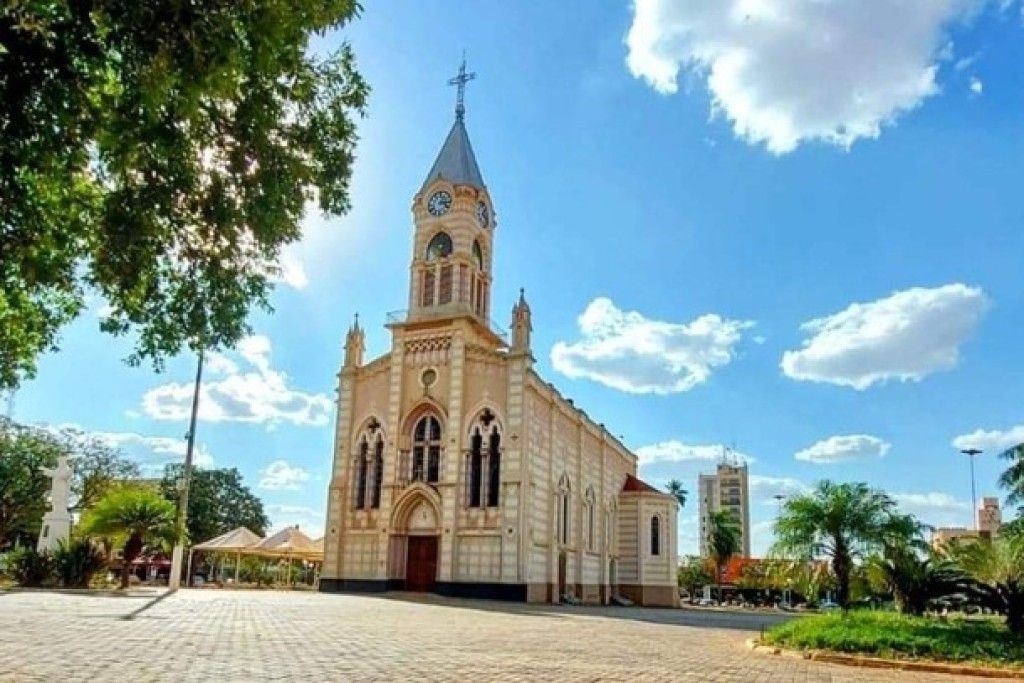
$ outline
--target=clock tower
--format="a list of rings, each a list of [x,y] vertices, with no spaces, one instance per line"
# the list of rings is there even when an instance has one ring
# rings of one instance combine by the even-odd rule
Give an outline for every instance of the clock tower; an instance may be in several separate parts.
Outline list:
[[[415,230],[410,277],[408,322],[416,322],[468,315],[488,328],[492,279],[493,235],[496,224],[490,198],[481,174],[465,127],[464,86],[475,74],[467,73],[463,61],[458,75],[450,81],[458,90],[455,120],[428,175],[413,200],[412,208]]]

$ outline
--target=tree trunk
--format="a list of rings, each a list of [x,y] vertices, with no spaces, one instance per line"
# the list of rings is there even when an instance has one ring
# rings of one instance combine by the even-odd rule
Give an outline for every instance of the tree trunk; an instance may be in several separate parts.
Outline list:
[[[1015,634],[1020,635],[1024,634],[1024,593],[1013,590],[1008,590],[1004,592],[1004,597],[1006,608],[1006,624],[1009,630]]]
[[[143,541],[141,535],[137,532],[132,532],[124,546],[121,571],[121,589],[127,589],[130,583],[131,563],[138,557],[142,550],[143,546]]]
[[[844,611],[848,609],[849,605],[850,585],[850,559],[844,547],[841,543],[837,543],[836,551],[833,557],[832,563],[837,583],[837,601],[839,605]]]

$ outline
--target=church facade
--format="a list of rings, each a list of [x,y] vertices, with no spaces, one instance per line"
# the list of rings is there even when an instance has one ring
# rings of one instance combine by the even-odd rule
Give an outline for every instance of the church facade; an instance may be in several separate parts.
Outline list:
[[[389,316],[391,351],[371,361],[365,358],[365,335],[357,321],[348,332],[339,380],[334,456],[325,535],[325,553],[320,585],[322,591],[430,591],[446,595],[557,603],[568,599],[606,604],[619,595],[641,605],[676,606],[677,501],[637,479],[637,457],[602,425],[596,423],[535,371],[531,345],[531,310],[522,294],[513,308],[509,339],[490,322],[496,215],[467,135],[461,98],[453,126],[412,205],[414,228],[407,311]]]

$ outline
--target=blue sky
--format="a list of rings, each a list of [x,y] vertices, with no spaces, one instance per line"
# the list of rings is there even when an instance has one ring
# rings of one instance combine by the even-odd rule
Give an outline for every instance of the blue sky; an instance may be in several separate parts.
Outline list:
[[[811,2],[646,0],[638,3],[370,3],[359,22],[316,41],[317,51],[350,40],[374,92],[363,124],[350,215],[337,219],[307,217],[305,238],[285,253],[287,278],[274,295],[275,313],[253,315],[254,338],[211,362],[206,410],[197,435],[204,461],[239,468],[268,505],[274,524],[297,523],[320,534],[332,448],[333,395],[344,333],[357,310],[367,329],[370,356],[387,351],[386,311],[405,307],[411,228],[409,204],[451,124],[454,94],[446,85],[465,49],[476,78],[467,89],[467,126],[498,214],[493,315],[503,324],[521,285],[532,303],[538,371],[642,453],[644,477],[656,483],[678,476],[693,490],[698,472],[712,469],[723,444],[751,458],[755,553],[766,548],[776,492],[791,494],[822,478],[866,481],[895,493],[904,506],[932,524],[970,524],[969,468],[953,444],[985,447],[977,468],[979,494],[996,495],[997,451],[1024,439],[1024,400],[1021,165],[1024,153],[1024,26],[1018,2]],[[14,399],[13,415],[23,421],[73,425],[101,434],[153,467],[181,455],[193,358],[173,359],[163,374],[122,364],[131,343],[100,335],[96,301]],[[696,550],[695,511],[689,504],[680,517],[681,552]]]

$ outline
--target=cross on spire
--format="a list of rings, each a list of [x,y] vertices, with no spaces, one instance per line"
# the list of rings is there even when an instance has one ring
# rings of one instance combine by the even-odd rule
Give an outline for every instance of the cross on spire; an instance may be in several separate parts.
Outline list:
[[[463,52],[463,57],[458,74],[448,81],[448,85],[453,85],[457,87],[456,108],[456,116],[457,120],[462,120],[465,114],[464,97],[465,87],[468,82],[476,77],[475,72],[466,73],[466,65],[465,52]]]

